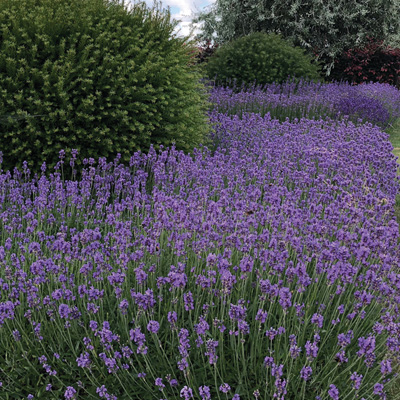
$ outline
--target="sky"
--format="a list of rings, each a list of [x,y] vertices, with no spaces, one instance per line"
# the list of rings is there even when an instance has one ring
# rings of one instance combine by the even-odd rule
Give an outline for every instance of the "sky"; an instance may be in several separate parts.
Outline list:
[[[182,21],[176,27],[173,32],[175,35],[179,37],[187,35],[190,33],[190,29],[189,25],[194,17],[194,14],[200,11],[204,11],[209,9],[211,5],[215,3],[215,0],[161,0],[161,8],[165,8],[170,7],[171,15],[171,19],[180,20]],[[144,0],[148,7],[150,8],[154,5],[154,0]],[[125,0],[125,5],[126,3],[129,9],[129,3],[133,4],[135,0]],[[201,31],[197,28],[192,35],[195,35]]]

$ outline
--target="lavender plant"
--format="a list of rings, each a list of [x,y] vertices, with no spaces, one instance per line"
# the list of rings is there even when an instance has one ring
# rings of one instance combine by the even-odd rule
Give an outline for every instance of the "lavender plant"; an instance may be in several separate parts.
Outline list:
[[[371,123],[359,124],[331,119],[282,121],[258,114],[228,115],[215,110],[210,112],[212,139],[220,144],[214,151],[202,145],[190,155],[172,148],[133,153],[128,167],[117,157],[114,161],[83,159],[82,179],[76,180],[73,170],[79,153],[72,150],[68,168],[63,150],[53,173],[43,162],[40,174],[32,175],[25,162],[23,170],[3,171],[0,175],[0,398],[9,399],[308,399],[397,399],[396,394],[389,396],[399,384],[400,322],[399,229],[392,210],[399,187],[396,162],[387,134]]]
[[[339,119],[345,117],[356,123],[360,121],[374,123],[383,128],[387,128],[393,121],[400,117],[400,92],[394,87],[387,84],[372,84],[352,86],[347,83],[333,83],[325,84],[305,81],[303,80],[299,82],[289,81],[281,85],[279,84],[257,85],[236,87],[234,81],[231,87],[224,88],[213,85],[210,89],[210,98],[214,110],[231,115],[242,115],[247,112],[255,112],[263,116],[270,112],[271,117],[284,121],[287,117],[291,120],[303,118],[315,119],[326,118]]]

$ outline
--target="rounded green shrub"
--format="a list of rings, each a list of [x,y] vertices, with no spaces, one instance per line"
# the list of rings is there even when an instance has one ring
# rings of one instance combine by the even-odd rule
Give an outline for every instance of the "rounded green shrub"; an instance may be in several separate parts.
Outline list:
[[[122,162],[128,162],[135,150],[147,151],[151,144],[155,147],[175,145],[178,150],[190,151],[202,142],[208,127],[207,106],[207,92],[200,82],[201,74],[188,66],[194,45],[188,39],[171,35],[177,23],[171,21],[169,10],[161,10],[157,7],[147,8],[145,3],[136,4],[130,9],[114,0],[19,0],[0,2],[0,148],[3,153],[3,169],[20,167],[25,159],[32,171],[38,171],[44,161],[48,167],[56,165],[60,150],[65,148],[67,156],[72,149],[78,149],[78,163],[85,158],[114,157],[120,152]]]
[[[249,85],[255,82],[260,85],[264,85],[270,83],[282,83],[287,81],[288,77],[315,80],[321,79],[318,66],[312,62],[312,58],[304,53],[302,49],[298,47],[294,47],[278,35],[261,32],[256,32],[227,43],[219,47],[210,58],[206,66],[207,74],[210,79],[215,79],[216,85],[226,86],[230,84],[235,80],[238,85]]]

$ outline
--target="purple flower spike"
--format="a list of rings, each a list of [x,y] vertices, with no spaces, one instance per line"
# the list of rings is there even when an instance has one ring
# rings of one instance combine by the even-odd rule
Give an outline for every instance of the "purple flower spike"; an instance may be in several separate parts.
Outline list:
[[[309,380],[312,374],[312,368],[309,366],[304,366],[300,372],[300,377],[306,381],[308,381]]]
[[[162,389],[166,387],[165,386],[162,382],[162,378],[156,378],[155,383],[155,384],[159,389],[160,391],[164,390]]]
[[[199,391],[201,398],[201,400],[209,400],[211,399],[211,395],[210,388],[207,386],[201,386],[200,388],[199,386]]]
[[[380,362],[381,368],[380,370],[382,375],[390,374],[392,371],[391,360],[384,360]]]
[[[374,390],[373,392],[374,394],[382,396],[384,393],[384,385],[380,383],[376,383],[374,386]]]
[[[223,383],[225,384],[222,384],[219,388],[220,391],[224,393],[228,393],[231,389],[230,387],[227,383]]]
[[[314,314],[311,319],[311,322],[317,325],[321,330],[323,326],[323,322],[324,318],[321,314]]]
[[[147,326],[147,328],[149,332],[157,334],[157,333],[159,330],[160,326],[158,322],[154,320],[150,320]]]
[[[64,394],[64,398],[67,400],[71,400],[76,399],[76,396],[77,392],[73,387],[69,386],[68,386]]]
[[[105,386],[105,385],[100,386],[102,387],[97,387],[96,392],[96,394],[97,392],[100,398],[101,398],[106,396],[107,394],[107,390]]]
[[[328,395],[332,398],[331,399],[335,400],[339,400],[339,392],[336,386],[332,384],[331,383],[330,388],[328,391]]]
[[[66,304],[60,304],[59,307],[59,314],[61,318],[66,319],[67,319],[70,313],[70,309],[68,305]]]
[[[360,388],[363,376],[364,375],[360,375],[356,373],[358,372],[353,372],[350,377],[350,380],[353,381],[353,385],[352,385],[355,390],[358,390]]]
[[[187,386],[183,386],[185,387],[181,390],[180,395],[181,398],[184,398],[184,400],[188,400],[192,398],[193,398],[193,393],[192,389]]]

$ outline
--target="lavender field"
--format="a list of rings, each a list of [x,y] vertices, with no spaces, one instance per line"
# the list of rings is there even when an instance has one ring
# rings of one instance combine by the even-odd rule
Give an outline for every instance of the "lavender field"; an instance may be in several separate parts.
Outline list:
[[[58,170],[48,172],[43,164],[41,176],[32,176],[27,167],[22,171],[0,172],[0,399],[116,399],[120,400],[235,399],[323,400],[400,399],[400,266],[399,227],[394,215],[394,205],[400,188],[396,161],[386,129],[400,117],[400,91],[386,84],[361,85],[290,83],[238,90],[210,87],[210,143],[187,155],[172,148],[133,154],[129,166],[118,161],[86,159],[82,179],[74,178],[73,167],[78,155],[61,152]]]

